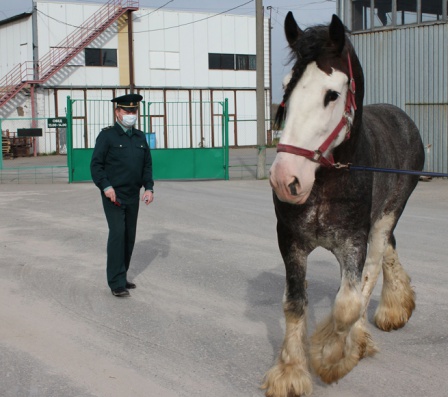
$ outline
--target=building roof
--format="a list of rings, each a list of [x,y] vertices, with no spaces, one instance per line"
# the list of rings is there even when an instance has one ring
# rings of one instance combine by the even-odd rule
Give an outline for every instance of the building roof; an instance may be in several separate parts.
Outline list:
[[[25,12],[11,17],[3,20],[0,20],[0,26],[3,25],[23,19],[24,19],[31,16],[33,14],[29,12]]]

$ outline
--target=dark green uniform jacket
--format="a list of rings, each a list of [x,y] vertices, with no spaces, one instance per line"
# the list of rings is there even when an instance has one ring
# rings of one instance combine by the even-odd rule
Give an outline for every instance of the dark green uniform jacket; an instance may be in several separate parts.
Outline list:
[[[124,204],[138,201],[140,194],[140,190],[142,186],[147,190],[153,190],[152,165],[152,161],[149,147],[145,135],[142,131],[133,128],[130,136],[126,134],[117,122],[113,127],[108,127],[102,130],[98,136],[90,165],[92,178],[95,184],[101,191],[110,186],[114,188],[117,196]]]

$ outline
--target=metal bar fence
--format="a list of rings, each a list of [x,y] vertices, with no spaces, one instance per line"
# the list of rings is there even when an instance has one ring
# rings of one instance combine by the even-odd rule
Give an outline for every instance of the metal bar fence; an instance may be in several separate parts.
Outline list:
[[[11,167],[0,169],[0,184],[14,183],[15,184],[31,184],[29,183],[37,184],[41,183],[45,184],[66,183],[68,182],[68,166],[39,166],[37,167]]]
[[[8,118],[6,119],[0,119],[0,142],[2,146],[2,154],[0,157],[0,183],[59,183],[68,181],[68,170],[65,156],[52,156],[61,152],[67,148],[65,140],[66,128],[52,128],[48,127],[48,118]],[[26,136],[26,130],[27,129],[42,129],[42,136]],[[24,132],[24,136],[18,132]],[[58,134],[58,140],[55,134]]]

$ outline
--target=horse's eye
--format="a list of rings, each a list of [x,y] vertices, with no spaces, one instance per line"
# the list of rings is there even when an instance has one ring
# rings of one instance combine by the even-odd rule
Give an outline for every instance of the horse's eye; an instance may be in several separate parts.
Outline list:
[[[330,102],[333,102],[337,100],[340,95],[338,92],[332,90],[328,90],[325,96],[324,103],[325,108]]]

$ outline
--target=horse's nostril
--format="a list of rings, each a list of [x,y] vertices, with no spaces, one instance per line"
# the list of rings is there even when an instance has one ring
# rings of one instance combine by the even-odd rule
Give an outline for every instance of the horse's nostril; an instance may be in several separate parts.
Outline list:
[[[293,183],[292,181],[288,186],[290,190],[291,194],[291,195],[295,196],[298,195],[297,189],[301,186],[300,185],[298,180],[295,176]]]

